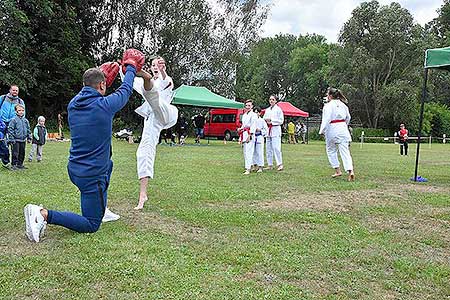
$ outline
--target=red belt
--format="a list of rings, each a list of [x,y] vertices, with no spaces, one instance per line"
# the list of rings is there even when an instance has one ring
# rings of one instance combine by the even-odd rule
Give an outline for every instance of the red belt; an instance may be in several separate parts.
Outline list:
[[[339,120],[334,120],[330,121],[330,124],[338,123],[345,122],[347,121],[343,119],[337,119]]]
[[[244,142],[243,139],[243,134],[244,132],[248,132],[249,135],[250,133],[250,129],[249,127],[245,127],[245,128],[239,130],[239,142]]]
[[[271,137],[271,133],[273,125],[272,124],[268,124],[268,136]]]

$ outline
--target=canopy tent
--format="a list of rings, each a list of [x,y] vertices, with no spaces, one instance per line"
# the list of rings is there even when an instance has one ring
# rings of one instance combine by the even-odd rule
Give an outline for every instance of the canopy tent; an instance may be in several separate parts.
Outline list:
[[[285,116],[302,117],[309,117],[309,113],[301,110],[296,107],[289,102],[278,102],[278,106],[280,107],[283,112]]]
[[[276,104],[282,109],[284,116],[297,117],[303,117],[307,118],[306,121],[307,122],[306,126],[307,130],[306,139],[306,143],[309,143],[309,122],[308,124],[309,117],[309,113],[301,110],[299,109],[289,102],[281,102],[281,101]],[[263,113],[265,110],[264,108]]]
[[[174,91],[174,96],[172,104],[181,105],[197,106],[201,107],[216,108],[243,108],[243,103],[237,102],[226,98],[216,94],[204,87],[189,86],[185,85],[182,85]]]
[[[447,48],[428,49],[425,54],[424,73],[424,82],[423,86],[421,103],[419,121],[419,126],[417,147],[416,156],[415,169],[414,180],[417,181],[418,167],[420,146],[421,140],[421,132],[423,123],[424,105],[427,94],[426,89],[427,89],[428,71],[429,69],[434,68],[450,71],[450,47],[445,47]]]

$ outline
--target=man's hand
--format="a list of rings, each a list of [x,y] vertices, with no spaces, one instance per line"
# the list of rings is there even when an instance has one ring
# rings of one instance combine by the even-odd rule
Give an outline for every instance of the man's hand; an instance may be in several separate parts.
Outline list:
[[[132,65],[136,68],[136,72],[139,72],[142,68],[145,62],[145,55],[140,51],[135,49],[129,48],[131,49],[128,49],[124,52],[122,60],[122,64],[123,66]]]
[[[116,62],[107,62],[103,64],[98,68],[105,74],[106,83],[107,87],[110,87],[111,86],[119,71],[119,64]]]

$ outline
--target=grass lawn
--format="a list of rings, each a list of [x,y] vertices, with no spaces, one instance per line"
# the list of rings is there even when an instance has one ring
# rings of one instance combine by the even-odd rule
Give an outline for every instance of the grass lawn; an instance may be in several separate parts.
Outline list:
[[[133,210],[138,198],[138,182],[136,178],[135,153],[137,145],[114,141],[114,170],[109,192],[109,208],[123,216],[119,221],[105,224],[95,234],[78,234],[60,227],[49,225],[42,243],[30,243],[24,233],[23,207],[28,203],[43,204],[46,208],[79,212],[79,193],[69,180],[66,169],[69,143],[49,142],[44,148],[44,162],[25,163],[29,170],[11,172],[4,169],[0,170],[1,194],[0,205],[2,220],[0,224],[0,299],[358,299],[450,299],[450,145],[422,145],[419,174],[429,179],[428,183],[413,184],[408,180],[414,174],[415,144],[411,144],[409,157],[399,157],[397,145],[389,144],[353,144],[352,149],[357,181],[349,184],[344,178],[332,179],[323,141],[307,145],[283,145],[284,172],[270,171],[243,177],[243,154],[238,144],[213,141],[208,145],[195,146],[191,144],[181,147],[158,146],[155,172],[156,178],[150,184],[149,200],[141,213]]]

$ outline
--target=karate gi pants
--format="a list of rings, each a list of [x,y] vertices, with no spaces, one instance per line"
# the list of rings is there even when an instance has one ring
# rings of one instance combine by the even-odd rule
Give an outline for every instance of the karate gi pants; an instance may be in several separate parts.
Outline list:
[[[247,144],[245,141],[242,145],[243,145],[243,151],[244,155],[245,167],[246,170],[250,170],[252,165],[253,160],[254,146],[254,140],[250,140]]]
[[[275,156],[276,165],[278,166],[282,164],[281,141],[281,136],[276,136],[278,137],[267,137],[266,140],[266,154],[267,162],[268,166],[273,166],[273,156]]]
[[[162,130],[169,128],[176,123],[178,115],[178,109],[174,106],[163,100],[160,100],[157,92],[150,91],[143,94],[151,108],[152,112],[145,118],[141,141],[138,147],[136,155],[137,157],[137,168],[138,178],[141,179],[147,177],[153,178],[154,174],[154,164],[156,153],[156,147],[159,141],[159,137]]]
[[[253,164],[255,164],[260,167],[263,167],[264,165],[264,138],[260,138],[263,140],[261,141],[256,141],[253,143],[254,145]]]
[[[340,165],[338,157],[338,150],[341,157],[343,164],[344,168],[346,171],[353,170],[353,164],[352,159],[349,148],[349,142],[347,141],[337,142],[331,141],[327,141],[326,146],[326,150],[329,162],[332,168],[336,168],[340,167]]]

